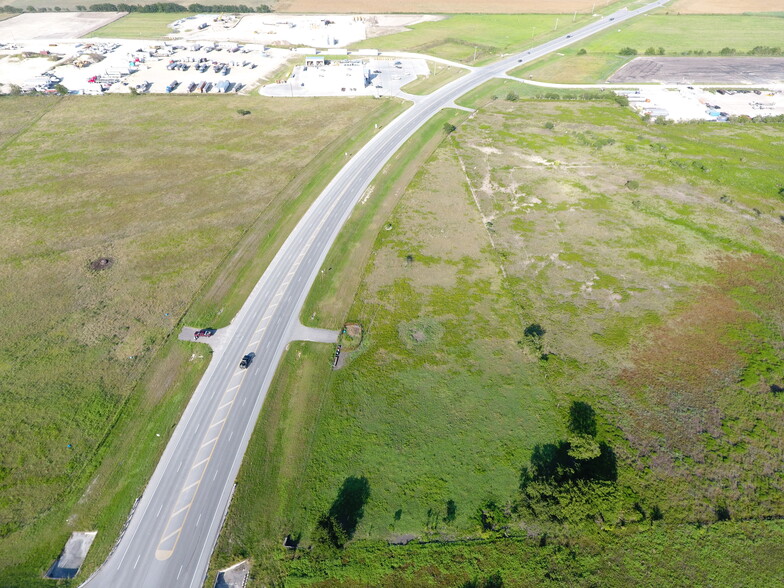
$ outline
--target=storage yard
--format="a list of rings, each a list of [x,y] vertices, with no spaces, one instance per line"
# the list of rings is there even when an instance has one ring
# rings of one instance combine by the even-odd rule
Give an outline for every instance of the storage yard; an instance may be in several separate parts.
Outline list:
[[[69,92],[77,94],[100,94],[106,92],[184,92],[237,91],[258,85],[259,81],[291,57],[291,51],[282,49],[268,50],[259,45],[240,45],[233,43],[189,43],[185,44],[130,41],[48,43],[39,41],[20,44],[0,44],[0,79],[7,93],[13,85],[25,91],[55,92],[55,84],[62,84]]]
[[[784,87],[762,89],[746,88],[703,88],[692,86],[644,86],[637,90],[616,92],[628,96],[631,107],[644,115],[648,115],[653,118],[662,118],[674,121],[703,120],[725,121],[732,116],[747,116],[751,117],[784,115]]]
[[[100,94],[106,92],[198,93],[247,91],[257,86],[292,58],[299,60],[326,48],[347,54],[340,46],[363,39],[384,26],[399,26],[433,18],[425,16],[303,16],[266,14],[234,15],[198,15],[172,21],[170,39],[165,41],[122,39],[82,39],[78,37],[117,19],[122,13],[40,13],[22,15],[0,22],[0,91],[46,92],[67,91],[74,94]],[[312,96],[321,95],[389,95],[396,88],[428,72],[426,64],[407,61],[405,68],[376,64],[368,77],[361,68],[343,66],[340,71],[326,68],[319,70],[298,69],[286,92],[273,86],[268,95]],[[377,52],[361,51],[366,56]],[[363,83],[370,78],[373,84]]]

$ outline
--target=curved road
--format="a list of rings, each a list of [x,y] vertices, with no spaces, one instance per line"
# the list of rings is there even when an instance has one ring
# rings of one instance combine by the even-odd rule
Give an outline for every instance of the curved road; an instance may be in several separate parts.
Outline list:
[[[404,142],[439,110],[453,105],[453,101],[470,90],[520,64],[535,59],[616,24],[665,4],[667,0],[658,0],[633,11],[624,10],[557,39],[485,67],[472,69],[468,74],[420,100],[381,131],[349,161],[311,206],[278,252],[228,330],[229,342],[215,355],[176,428],[151,479],[114,551],[98,571],[83,584],[89,588],[198,587],[204,582],[209,560],[231,497],[235,479],[274,372],[296,325],[305,297],[339,231],[370,182]],[[248,370],[238,369],[239,358],[250,351],[257,355]]]

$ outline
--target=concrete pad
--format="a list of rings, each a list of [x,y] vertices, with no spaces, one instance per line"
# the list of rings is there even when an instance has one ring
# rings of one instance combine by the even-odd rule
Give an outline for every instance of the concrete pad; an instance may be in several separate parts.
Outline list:
[[[72,39],[81,37],[118,19],[128,13],[122,12],[62,12],[58,13],[25,13],[0,22],[0,42],[16,42],[26,40],[41,40]]]
[[[325,343],[330,343],[334,344],[338,342],[340,331],[337,331],[307,327],[306,327],[298,323],[294,327],[290,336],[290,340],[295,341],[295,340]]]
[[[88,552],[90,547],[98,532],[92,532],[74,532],[67,542],[60,556],[53,564],[45,576],[51,579],[69,579],[75,577],[79,570]]]
[[[218,573],[214,587],[217,588],[244,588],[247,582],[249,571],[249,562],[246,560],[237,564]]]

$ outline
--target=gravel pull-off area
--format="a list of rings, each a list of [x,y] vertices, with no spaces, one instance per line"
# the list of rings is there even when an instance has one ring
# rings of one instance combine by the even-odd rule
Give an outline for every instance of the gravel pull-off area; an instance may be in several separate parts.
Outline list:
[[[756,84],[784,83],[784,58],[775,57],[637,57],[614,73],[608,81],[612,83],[651,83]]]
[[[98,532],[74,532],[69,539],[64,548],[62,553],[49,570],[46,577],[52,579],[67,579],[75,577],[81,566]]]
[[[214,588],[244,588],[247,582],[249,571],[249,565],[247,561],[243,561],[225,570],[220,571],[217,576]]]

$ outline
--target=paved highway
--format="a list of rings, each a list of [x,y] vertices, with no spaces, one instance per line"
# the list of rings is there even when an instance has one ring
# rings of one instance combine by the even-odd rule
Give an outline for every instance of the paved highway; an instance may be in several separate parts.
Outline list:
[[[383,129],[347,163],[309,209],[278,252],[229,328],[230,341],[214,356],[174,432],[151,479],[114,551],[100,569],[83,584],[89,588],[148,588],[195,587],[203,585],[209,560],[231,497],[235,479],[274,372],[296,326],[305,297],[339,231],[370,182],[405,141],[430,118],[466,92],[520,64],[527,62],[667,3],[659,0],[633,11],[624,10],[557,39],[485,67],[478,68],[419,101]],[[252,352],[257,355],[247,371],[238,368],[242,355]]]

